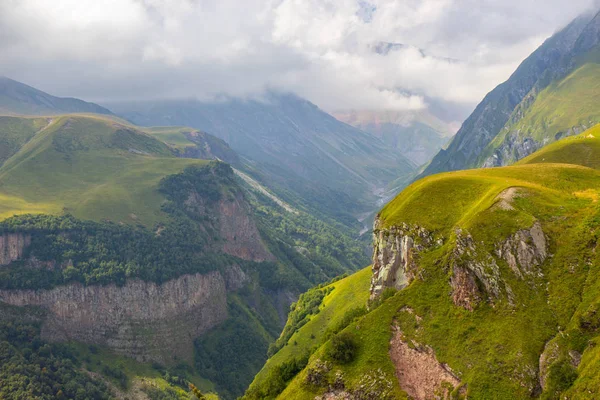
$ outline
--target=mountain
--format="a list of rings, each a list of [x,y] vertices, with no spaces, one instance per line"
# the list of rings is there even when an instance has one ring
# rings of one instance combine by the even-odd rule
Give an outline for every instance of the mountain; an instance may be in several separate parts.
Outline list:
[[[577,136],[566,138],[547,146],[511,167],[441,173],[414,182],[379,212],[374,227],[372,277],[366,269],[328,286],[315,288],[300,297],[271,356],[245,395],[246,399],[274,398],[287,399],[339,398],[350,399],[372,398],[383,399],[415,398],[524,399],[595,398],[600,391],[598,342],[600,338],[600,262],[598,255],[600,224],[597,199],[600,180],[600,127],[595,127]]]
[[[425,176],[439,172],[486,166],[506,165],[529,154],[543,146],[563,136],[581,131],[597,121],[597,112],[591,104],[595,87],[588,87],[586,81],[593,80],[596,64],[600,15],[585,15],[578,18],[546,41],[518,67],[511,77],[488,94],[464,123],[448,147],[439,152],[420,176]],[[573,109],[562,109],[562,104],[570,104]]]
[[[39,348],[53,348],[65,375],[76,374],[84,387],[87,380],[74,371],[87,371],[115,382],[119,396],[130,396],[128,384],[149,391],[154,387],[185,385],[189,381],[228,400],[242,393],[264,361],[267,348],[281,330],[289,305],[300,292],[340,274],[358,269],[367,262],[362,247],[346,234],[302,211],[287,207],[263,188],[247,183],[225,162],[196,159],[201,156],[238,161],[237,155],[221,140],[192,128],[140,128],[108,116],[74,114],[49,117],[0,117],[0,209],[0,314],[9,322],[0,324],[0,338],[9,337],[10,349],[0,355],[3,363],[23,370],[25,379],[34,379]],[[17,391],[28,398],[30,391],[51,390],[63,378],[56,377],[48,389],[40,383]],[[0,382],[10,382],[11,375],[0,371]],[[35,340],[34,344],[19,341],[22,336]],[[60,386],[63,392],[73,393],[73,387]],[[28,335],[20,336],[14,330],[16,325]],[[0,392],[12,390],[0,383]],[[120,360],[118,366],[112,365],[112,358]]]
[[[56,97],[24,84],[5,77],[0,76],[0,114],[37,115],[43,116],[70,113],[83,113],[112,114],[109,110],[96,104],[87,102],[73,98],[64,98]]]
[[[370,133],[382,140],[389,147],[395,149],[401,154],[417,165],[422,165],[428,162],[448,142],[454,133],[450,125],[439,119],[427,111],[404,112],[400,111],[340,111],[332,114],[338,120]]]
[[[356,215],[370,210],[378,198],[377,194],[390,182],[401,176],[408,176],[415,168],[414,164],[379,139],[339,121],[309,102],[291,94],[268,93],[262,100],[250,100],[230,99],[213,102],[202,102],[193,100],[110,104],[111,109],[130,121],[142,126],[153,125],[161,126],[184,125],[208,132],[226,141],[250,166],[249,173],[266,186],[275,189],[287,202],[301,206],[311,206],[350,225],[357,224]]]

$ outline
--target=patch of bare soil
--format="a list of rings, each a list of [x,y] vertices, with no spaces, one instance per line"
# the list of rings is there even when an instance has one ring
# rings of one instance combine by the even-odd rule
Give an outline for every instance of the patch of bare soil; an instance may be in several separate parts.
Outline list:
[[[396,369],[396,375],[401,388],[412,398],[416,400],[445,399],[449,399],[453,389],[460,385],[460,381],[451,371],[448,367],[438,362],[432,349],[428,347],[416,345],[414,349],[402,339],[402,332],[395,326],[393,338],[390,343],[390,355]]]
[[[497,196],[496,200],[498,200],[494,207],[498,207],[503,210],[514,210],[512,203],[513,199],[514,199],[520,190],[516,187],[511,187],[506,189],[501,193]]]

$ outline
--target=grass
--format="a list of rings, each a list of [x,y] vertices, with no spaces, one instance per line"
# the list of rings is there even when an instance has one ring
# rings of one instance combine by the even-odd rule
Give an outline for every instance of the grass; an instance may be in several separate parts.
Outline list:
[[[174,158],[167,145],[142,132],[103,117],[83,116],[64,116],[55,118],[52,123],[28,140],[0,169],[0,197],[4,200],[0,208],[0,219],[22,213],[42,213],[59,214],[68,212],[81,219],[102,220],[130,223],[139,223],[150,226],[162,220],[165,216],[159,209],[165,198],[157,191],[158,182],[165,176],[181,172],[186,166],[202,164],[206,161]]]
[[[577,137],[564,139],[511,167],[453,172],[428,177],[411,185],[380,212],[384,227],[405,223],[422,225],[444,239],[444,244],[419,254],[419,279],[343,330],[354,336],[358,347],[357,357],[348,364],[335,363],[327,376],[330,383],[337,371],[342,371],[347,388],[357,388],[366,374],[374,373],[393,384],[393,398],[405,398],[395,378],[395,369],[388,355],[392,324],[397,322],[407,341],[431,346],[439,361],[448,365],[457,373],[470,399],[530,398],[537,388],[539,357],[549,340],[558,341],[561,356],[552,365],[555,375],[550,375],[543,399],[559,398],[562,393],[570,398],[594,398],[600,387],[599,366],[600,320],[595,311],[600,305],[600,256],[597,242],[600,235],[600,207],[597,203],[600,173],[596,168],[600,153],[595,128]],[[521,279],[497,256],[499,296],[479,303],[472,312],[453,305],[449,278],[453,272],[447,259],[456,246],[454,228],[459,227],[472,234],[478,252],[495,255],[496,246],[519,229],[528,228],[539,220],[549,241],[549,257],[537,273]],[[305,383],[308,372],[319,360],[327,360],[327,341],[313,353],[306,368],[293,379],[279,398],[284,399],[310,399],[324,392],[326,388],[309,386]],[[518,188],[517,194],[511,201],[512,210],[495,207],[499,194],[509,188]],[[574,350],[583,355],[580,368],[569,373],[570,357]],[[589,323],[593,328],[582,327],[582,318]],[[288,349],[287,358],[295,354]]]
[[[547,146],[518,163],[519,164],[550,163],[564,163],[569,164],[578,163],[576,164],[596,169],[600,169],[600,126],[596,126],[577,136],[567,138]]]
[[[194,143],[189,140],[184,134],[187,133],[194,131],[194,130],[190,128],[180,127],[153,127],[149,128],[143,128],[147,133],[171,146],[180,150],[184,150],[188,147],[195,147]]]
[[[294,358],[300,358],[320,345],[326,337],[328,329],[334,327],[340,323],[347,311],[366,305],[368,299],[371,273],[370,266],[350,276],[324,287],[323,289],[334,288],[323,300],[319,313],[315,315],[290,338],[287,344],[271,357],[256,376],[250,388],[262,385],[274,367]]]

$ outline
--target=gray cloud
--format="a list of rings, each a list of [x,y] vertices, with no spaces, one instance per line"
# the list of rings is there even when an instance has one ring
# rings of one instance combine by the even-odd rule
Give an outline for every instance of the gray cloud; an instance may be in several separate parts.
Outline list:
[[[224,94],[232,96],[255,96],[267,89],[290,90],[329,110],[350,108],[371,109],[417,109],[428,106],[426,99],[472,107],[493,87],[507,78],[517,65],[547,37],[583,11],[595,5],[593,0],[220,0],[0,0],[0,73],[58,95],[76,96],[95,101],[129,99],[189,97],[208,98]],[[372,50],[378,42],[402,43],[409,45],[383,55]]]

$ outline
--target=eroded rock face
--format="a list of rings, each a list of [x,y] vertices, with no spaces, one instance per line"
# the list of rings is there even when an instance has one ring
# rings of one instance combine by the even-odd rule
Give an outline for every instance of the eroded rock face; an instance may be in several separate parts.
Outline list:
[[[372,266],[373,274],[371,285],[371,298],[376,298],[387,288],[404,289],[415,277],[418,269],[416,258],[419,252],[431,247],[435,243],[432,233],[421,227],[404,224],[383,229],[381,227],[381,221],[377,218],[374,224],[373,237],[373,262]]]
[[[463,307],[469,310],[473,310],[474,306],[485,297],[498,297],[500,290],[499,284],[500,280],[499,268],[494,258],[484,251],[479,250],[471,235],[465,232],[460,229],[456,229],[456,244],[450,258],[450,263],[452,274],[450,282],[452,289],[452,297],[455,305]]]
[[[249,261],[259,262],[276,260],[264,244],[248,206],[240,191],[231,196],[224,196],[216,202],[210,202],[193,190],[184,203],[187,210],[194,215],[202,218],[203,229],[207,229],[206,225],[210,223],[212,228],[219,232],[219,239],[215,244],[225,253]]]
[[[101,286],[84,286],[80,284],[71,284],[48,290],[0,290],[0,301],[17,306],[40,306],[50,311],[42,327],[42,338],[51,341],[77,341],[85,343],[107,346],[120,354],[142,361],[155,361],[168,364],[180,361],[193,362],[193,340],[209,329],[224,321],[227,317],[226,282],[219,271],[203,275],[199,274],[183,276],[160,285],[139,280],[129,280],[122,288],[115,285]],[[239,272],[233,272],[230,285],[239,285]]]
[[[394,327],[394,333],[390,345],[390,356],[395,367],[396,371],[396,375],[401,388],[413,399],[418,400],[441,399],[450,399],[452,390],[461,384],[460,380],[447,365],[439,363],[432,349],[428,347],[419,345],[411,347],[402,338],[402,332],[396,327]]]
[[[535,222],[531,228],[517,231],[503,242],[496,244],[495,254],[489,254],[484,248],[483,244],[477,245],[469,233],[456,229],[456,245],[450,257],[452,295],[454,303],[471,311],[478,302],[485,299],[492,300],[499,297],[503,286],[511,304],[513,295],[510,287],[501,280],[498,260],[504,260],[518,277],[523,279],[527,276],[539,276],[541,272],[538,267],[545,261],[548,255],[548,245],[546,237],[539,222]]]
[[[14,261],[22,259],[27,248],[31,243],[31,235],[19,233],[7,233],[0,236],[0,266],[7,265]]]
[[[266,261],[275,261],[275,257],[268,251],[262,239],[254,221],[251,217],[246,205],[238,196],[232,200],[226,199],[222,199],[219,203],[219,216],[220,232],[223,243],[223,251],[228,254],[247,260],[259,262]]]
[[[525,275],[532,275],[539,272],[535,268],[543,263],[547,257],[547,242],[546,237],[539,222],[535,222],[533,226],[529,229],[519,231],[502,243],[496,246],[496,254],[507,262],[512,271],[522,279]]]

